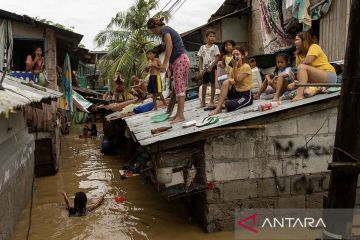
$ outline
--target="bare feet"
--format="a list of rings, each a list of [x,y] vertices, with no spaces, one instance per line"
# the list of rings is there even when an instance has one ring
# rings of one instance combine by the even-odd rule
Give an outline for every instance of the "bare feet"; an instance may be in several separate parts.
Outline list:
[[[180,123],[181,122],[185,121],[185,118],[177,117],[171,121],[170,120],[170,124]]]
[[[209,107],[214,107],[215,105],[213,101],[211,101],[208,106]]]
[[[276,102],[279,101],[279,97],[275,96],[274,96],[272,100],[272,101]]]
[[[302,100],[306,97],[302,96],[296,96],[291,100],[292,102]]]
[[[260,98],[260,96],[256,94],[253,98],[255,100],[259,100]]]
[[[201,103],[199,107],[199,108],[203,108],[207,105],[205,103]]]
[[[175,116],[169,117],[169,120],[170,122],[175,120],[177,117],[177,115],[173,115]]]
[[[222,109],[220,109],[216,108],[216,109],[210,112],[209,115],[210,116],[216,115],[222,112]]]

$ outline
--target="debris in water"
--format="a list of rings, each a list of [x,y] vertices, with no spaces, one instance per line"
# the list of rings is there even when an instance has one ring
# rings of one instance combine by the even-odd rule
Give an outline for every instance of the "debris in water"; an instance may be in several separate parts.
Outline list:
[[[121,196],[117,196],[116,198],[115,196],[115,201],[118,203],[122,203],[126,201],[125,197]]]

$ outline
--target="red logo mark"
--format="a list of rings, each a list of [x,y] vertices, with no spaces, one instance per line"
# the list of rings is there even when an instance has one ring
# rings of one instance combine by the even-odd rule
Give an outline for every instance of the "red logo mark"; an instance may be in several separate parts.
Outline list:
[[[255,229],[245,224],[245,222],[250,221],[248,220],[252,220],[252,226],[255,226],[256,222],[256,220],[257,214],[254,214],[241,220],[238,220],[238,225],[254,233],[258,233],[259,232]]]

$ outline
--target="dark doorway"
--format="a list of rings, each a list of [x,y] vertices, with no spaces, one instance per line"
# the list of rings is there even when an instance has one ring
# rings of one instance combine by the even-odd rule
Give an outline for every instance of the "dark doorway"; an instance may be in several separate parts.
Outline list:
[[[26,69],[25,62],[28,55],[34,55],[34,52],[37,47],[41,47],[42,49],[44,59],[45,57],[45,53],[44,48],[45,50],[44,44],[44,40],[42,39],[32,39],[14,38],[13,43],[13,61],[12,70],[17,71],[25,71]]]

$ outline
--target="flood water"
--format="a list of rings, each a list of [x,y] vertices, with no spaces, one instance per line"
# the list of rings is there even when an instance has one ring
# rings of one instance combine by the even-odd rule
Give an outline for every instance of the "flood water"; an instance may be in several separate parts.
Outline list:
[[[146,183],[141,176],[133,177],[126,180],[121,180],[119,170],[126,160],[113,156],[105,156],[100,153],[99,145],[101,139],[79,139],[79,127],[72,126],[72,134],[62,137],[62,150],[59,173],[55,176],[36,178],[34,192],[31,229],[29,239],[35,240],[62,239],[67,240],[74,239],[92,239],[141,240],[145,239],[156,240],[182,240],[186,239],[205,240],[234,239],[234,232],[224,232],[208,234],[203,232],[202,228],[192,219],[185,205],[180,202],[169,202],[160,196],[150,184]],[[104,193],[107,193],[104,205],[84,217],[73,217],[69,218],[62,197],[58,192],[65,191],[68,195],[72,204],[74,192],[83,191],[87,194],[89,205]],[[29,209],[24,209],[13,235],[13,240],[25,240],[28,226]],[[115,196],[122,196],[126,198],[126,202],[119,204],[114,201]]]

